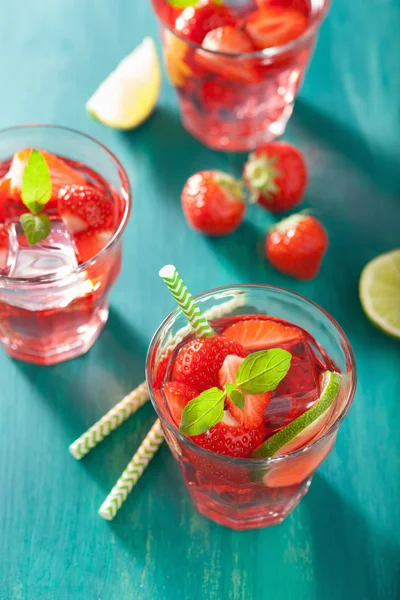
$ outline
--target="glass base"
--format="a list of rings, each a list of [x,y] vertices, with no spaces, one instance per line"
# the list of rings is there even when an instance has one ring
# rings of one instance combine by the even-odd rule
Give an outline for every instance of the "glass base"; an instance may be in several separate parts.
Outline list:
[[[296,507],[307,493],[311,483],[312,477],[306,481],[295,495],[287,499],[287,502],[280,502],[275,505],[268,503],[268,506],[258,506],[235,508],[222,503],[218,503],[203,494],[198,490],[188,489],[197,509],[203,516],[223,526],[239,531],[268,527],[282,523],[285,519]]]
[[[108,303],[104,303],[100,309],[93,315],[89,323],[80,327],[73,339],[70,335],[66,340],[55,336],[53,340],[47,344],[40,343],[36,340],[30,344],[25,340],[14,340],[12,344],[3,339],[2,344],[5,351],[12,358],[33,364],[48,366],[57,364],[75,358],[84,354],[89,350],[97,339],[105,325],[108,319]]]
[[[293,104],[287,104],[278,119],[260,123],[257,127],[257,123],[252,122],[251,126],[241,122],[223,123],[211,127],[206,116],[202,116],[194,111],[186,112],[182,110],[182,122],[187,131],[209,148],[216,150],[238,152],[249,152],[262,145],[273,141],[284,133],[286,128],[287,123],[293,111]]]

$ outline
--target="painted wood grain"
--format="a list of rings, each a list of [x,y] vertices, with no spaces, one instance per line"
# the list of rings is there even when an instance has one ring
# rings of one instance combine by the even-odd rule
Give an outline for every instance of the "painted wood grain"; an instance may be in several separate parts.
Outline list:
[[[399,598],[400,494],[400,402],[400,346],[371,327],[362,314],[356,293],[360,270],[373,255],[399,246],[399,190],[400,116],[393,102],[400,89],[398,62],[400,51],[397,1],[335,0],[286,136],[306,150],[312,177],[305,202],[327,225],[332,242],[319,279],[310,283],[295,282],[274,272],[263,260],[263,235],[274,218],[252,207],[241,230],[226,239],[206,239],[191,232],[184,223],[178,198],[184,179],[198,169],[213,167],[239,174],[244,157],[209,152],[180,127],[175,96],[165,81],[160,104],[151,120],[135,132],[121,133],[103,128],[85,115],[84,102],[117,62],[148,34],[158,36],[148,0],[111,2],[52,0],[1,2],[0,47],[1,66],[0,127],[27,122],[49,122],[72,126],[94,135],[116,152],[127,168],[134,189],[134,210],[125,238],[123,271],[114,291],[109,324],[88,356],[48,369],[17,363],[0,354],[0,600],[321,600],[395,600]],[[311,297],[334,315],[348,333],[357,355],[360,383],[355,404],[339,435],[337,447],[316,476],[308,496],[281,527],[237,534],[207,521],[194,511],[167,447],[162,448],[114,522],[106,523],[97,516],[97,509],[155,418],[149,405],[78,464],[69,455],[67,445],[143,379],[144,356],[152,332],[174,304],[156,275],[162,263],[175,263],[195,293],[217,285],[239,282],[268,283],[288,287]]]

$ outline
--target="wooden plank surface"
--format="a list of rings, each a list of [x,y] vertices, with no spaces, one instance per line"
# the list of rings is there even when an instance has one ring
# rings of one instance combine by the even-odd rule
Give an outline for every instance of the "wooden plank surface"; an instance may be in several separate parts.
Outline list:
[[[152,119],[135,132],[121,133],[106,129],[86,117],[84,103],[99,83],[145,35],[157,36],[157,26],[148,1],[40,0],[34,2],[1,0],[0,41],[0,127],[29,122],[57,123],[77,128],[98,138],[116,152],[126,166],[133,185],[135,206],[125,237],[124,267],[112,297],[110,320],[102,336],[87,356],[52,368],[41,368],[15,362],[0,353],[0,600],[338,600],[397,600],[400,596],[399,548],[400,542],[400,344],[376,331],[366,320],[359,305],[357,287],[360,270],[371,257],[400,245],[400,118],[398,108],[400,89],[400,16],[397,0],[335,0],[285,138],[303,147],[310,165],[311,179],[305,204],[326,223],[332,242],[320,276],[312,283],[299,283],[274,272],[263,259],[263,234],[273,218],[255,208],[250,209],[244,225],[230,238],[209,240],[193,233],[185,226],[178,197],[185,179],[196,170],[215,167],[239,174],[244,156],[212,153],[189,136],[180,125],[175,95],[165,79],[159,106]],[[341,323],[354,346],[360,375],[356,401],[328,461],[320,469],[305,500],[280,527],[239,534],[213,524],[195,513],[169,451],[164,446],[113,523],[105,523],[96,511],[155,418],[149,405],[79,464],[67,453],[67,445],[142,379],[146,349],[153,331],[174,305],[156,275],[162,263],[175,262],[194,292],[229,283],[267,283],[291,288],[317,301]]]

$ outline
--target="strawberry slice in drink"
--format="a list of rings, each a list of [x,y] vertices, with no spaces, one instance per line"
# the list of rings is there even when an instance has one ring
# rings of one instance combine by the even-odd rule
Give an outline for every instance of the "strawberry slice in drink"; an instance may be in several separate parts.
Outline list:
[[[259,50],[273,47],[285,45],[295,40],[299,37],[306,31],[308,23],[307,17],[300,11],[291,8],[273,7],[268,7],[257,10],[250,15],[245,26],[245,31]]]
[[[202,43],[205,37],[210,31],[221,27],[228,26],[235,27],[236,22],[228,7],[222,4],[217,4],[212,0],[200,0],[196,6],[187,7],[176,20],[175,27],[176,32],[181,36],[198,44]]]
[[[117,208],[111,198],[98,190],[86,185],[71,185],[60,189],[58,203],[58,212],[69,231],[73,235],[81,263],[89,260],[99,253],[108,243],[114,235],[117,224]]]
[[[223,335],[228,338],[237,341],[246,350],[251,351],[262,350],[274,347],[282,347],[282,345],[303,339],[302,333],[295,327],[282,324],[273,319],[259,319],[255,318],[253,319],[239,321],[228,327],[223,331]]]
[[[9,243],[8,226],[4,224],[0,224],[0,272],[6,269],[8,260],[9,247]]]
[[[168,382],[164,384],[163,389],[167,405],[168,408],[174,422],[179,427],[183,410],[188,403],[199,395],[198,391],[185,384],[177,382]]]
[[[214,73],[223,78],[241,83],[256,84],[262,81],[262,71],[255,61],[249,58],[223,56],[223,54],[230,54],[234,55],[251,53],[256,51],[256,47],[249,36],[244,32],[231,26],[224,26],[210,31],[205,37],[202,44],[203,50],[198,50],[195,55],[196,61],[208,71]]]
[[[229,397],[226,398],[226,405],[232,415],[238,423],[248,430],[255,429],[263,422],[265,411],[272,397],[272,391],[260,394],[254,395],[245,394],[245,404],[243,409],[237,407]],[[236,374],[244,359],[230,354],[226,358],[219,372],[220,387],[223,389],[226,384],[235,382]]]
[[[262,8],[272,8],[270,7],[279,8],[289,8],[297,10],[301,12],[304,16],[309,17],[310,13],[310,7],[307,0],[256,0],[259,7]]]
[[[54,155],[46,151],[40,150],[45,159],[49,169],[52,187],[52,197],[46,206],[46,212],[50,214],[57,214],[57,202],[58,194],[61,188],[68,184],[74,184],[81,185],[85,183],[85,177],[61,159]],[[5,210],[7,219],[14,220],[26,211],[21,198],[22,180],[24,171],[29,159],[31,149],[25,149],[14,154],[9,171],[4,179],[9,181],[8,185],[9,201]]]
[[[261,443],[264,437],[264,428],[263,423],[256,428],[249,430],[245,428],[236,421],[228,411],[225,411],[223,420],[204,433],[191,438],[196,444],[212,452],[217,454],[239,458],[248,458],[252,453]]]

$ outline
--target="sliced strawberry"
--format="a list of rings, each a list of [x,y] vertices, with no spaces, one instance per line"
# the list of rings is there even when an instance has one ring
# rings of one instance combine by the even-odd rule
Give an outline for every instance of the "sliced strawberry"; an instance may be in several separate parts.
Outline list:
[[[203,434],[191,438],[196,444],[214,453],[239,458],[248,458],[252,453],[261,443],[264,437],[264,428],[262,423],[257,429],[247,430],[243,427],[226,411],[222,421]]]
[[[4,178],[0,180],[0,222],[5,222],[7,214],[7,206],[10,200],[10,178]]]
[[[179,351],[176,357],[173,369],[173,379],[196,389],[200,392],[219,385],[219,371],[222,366],[225,359],[229,354],[245,357],[247,353],[240,344],[223,336],[216,336],[211,338],[199,339],[195,339],[185,344]]]
[[[255,52],[256,48],[252,41],[245,32],[230,26],[225,26],[210,31],[203,40],[202,46],[204,50],[198,50],[196,53],[196,61],[209,71],[215,73],[223,78],[244,83],[258,83],[262,81],[262,71],[253,59],[234,56],[232,58],[223,56],[215,53],[222,53],[235,55]]]
[[[245,31],[258,49],[262,49],[284,45],[296,39],[306,31],[308,23],[307,17],[301,11],[289,8],[272,7],[259,9],[250,15],[245,26]]]
[[[113,237],[117,223],[117,209],[112,199],[94,188],[87,186],[66,186],[59,192],[58,211],[67,228],[73,235],[82,262],[89,260],[101,251]]]
[[[4,224],[0,224],[0,271],[6,268],[7,264],[9,248],[8,226]]]
[[[227,407],[236,421],[248,430],[257,428],[264,420],[264,414],[272,396],[272,392],[262,393],[264,394],[252,395],[245,394],[245,404],[243,410],[238,407],[227,396],[226,403]],[[237,372],[244,359],[237,356],[228,355],[225,360],[219,372],[219,377],[220,387],[223,388],[228,383],[234,383]]]
[[[235,26],[236,22],[226,5],[218,5],[211,0],[202,0],[195,6],[187,7],[176,20],[175,29],[180,35],[196,43],[201,44],[208,32],[217,28],[225,26]]]
[[[259,7],[262,8],[278,7],[281,8],[291,8],[299,11],[303,13],[308,18],[310,14],[310,6],[306,0],[256,0]]]
[[[254,351],[266,349],[274,347],[281,347],[283,344],[303,338],[300,330],[294,327],[283,325],[271,319],[248,319],[250,320],[240,321],[228,327],[223,332],[224,336],[240,343],[245,349]]]
[[[52,197],[46,206],[46,212],[53,213],[57,211],[57,200],[60,189],[67,185],[84,185],[86,180],[84,176],[61,159],[54,155],[46,151],[40,150],[44,157],[49,168],[52,187]],[[31,149],[25,149],[15,154],[12,160],[9,172],[6,177],[10,179],[10,194],[16,206],[9,206],[7,218],[12,219],[18,217],[26,210],[22,202],[21,196],[22,180],[24,170],[28,162],[31,151]]]
[[[164,384],[163,389],[168,408],[173,419],[176,425],[179,427],[183,410],[188,403],[190,401],[199,395],[199,392],[185,384],[176,382],[168,382]]]

